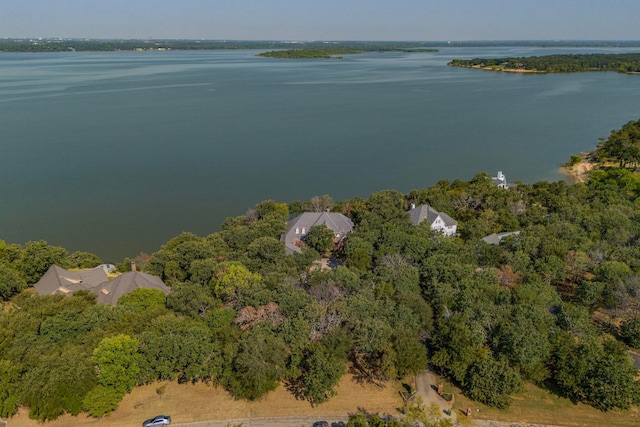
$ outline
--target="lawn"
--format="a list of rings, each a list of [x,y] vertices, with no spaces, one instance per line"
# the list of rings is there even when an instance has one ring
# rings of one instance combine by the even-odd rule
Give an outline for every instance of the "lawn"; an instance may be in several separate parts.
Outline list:
[[[508,409],[503,411],[488,407],[466,398],[457,390],[454,407],[460,417],[468,407],[472,408],[473,417],[479,419],[555,425],[564,426],[595,426],[621,427],[640,426],[640,412],[637,407],[627,411],[615,411],[603,412],[583,404],[574,404],[571,400],[557,396],[547,390],[528,383],[521,394],[515,397],[512,404]]]
[[[118,409],[108,417],[101,419],[89,418],[82,414],[76,417],[66,415],[44,425],[48,427],[81,427],[89,426],[112,427],[139,427],[142,421],[159,414],[171,415],[175,424],[209,420],[226,420],[247,418],[321,416],[343,416],[350,413],[356,413],[360,407],[372,413],[391,414],[398,414],[397,409],[402,406],[399,384],[391,383],[383,388],[355,383],[350,375],[345,375],[336,390],[338,395],[326,403],[313,407],[306,401],[298,400],[282,386],[270,393],[264,398],[255,402],[233,399],[225,390],[201,384],[186,384],[180,385],[174,382],[157,383],[136,388],[131,394],[125,396]],[[10,427],[43,427],[43,424],[29,419],[27,411],[22,410],[18,415],[8,420]]]

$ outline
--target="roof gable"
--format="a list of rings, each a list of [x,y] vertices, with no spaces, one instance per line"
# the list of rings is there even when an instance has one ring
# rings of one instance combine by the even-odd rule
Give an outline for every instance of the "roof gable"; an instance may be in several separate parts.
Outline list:
[[[456,221],[445,213],[437,211],[427,204],[423,204],[410,210],[409,212],[410,220],[413,225],[417,225],[425,221],[430,225],[432,225],[439,218],[444,222],[445,226],[450,226],[457,225],[457,221]]]
[[[123,274],[111,281],[109,281],[96,288],[95,291],[98,295],[96,300],[98,304],[106,304],[115,305],[120,297],[133,291],[140,288],[154,289],[158,289],[162,291],[166,294],[170,293],[171,289],[163,283],[159,277],[136,271],[132,271]]]
[[[34,286],[37,293],[44,295],[59,293],[66,294],[80,290],[90,290],[109,280],[103,268],[101,267],[76,271],[70,271],[53,264],[42,277]]]
[[[335,233],[343,236],[353,230],[353,221],[341,213],[329,212],[305,212],[287,222],[287,228],[280,240],[285,242],[285,246],[288,253],[295,252],[301,250],[296,246],[295,242],[302,239],[308,232],[311,227],[320,225],[324,225]]]

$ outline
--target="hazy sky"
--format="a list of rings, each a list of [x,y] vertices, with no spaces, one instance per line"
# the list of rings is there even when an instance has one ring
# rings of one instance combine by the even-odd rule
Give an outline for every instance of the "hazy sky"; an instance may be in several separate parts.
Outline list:
[[[0,37],[130,38],[168,38],[311,40],[499,40],[510,39],[567,40],[590,39],[640,40],[640,0],[358,0],[56,0],[0,0]]]

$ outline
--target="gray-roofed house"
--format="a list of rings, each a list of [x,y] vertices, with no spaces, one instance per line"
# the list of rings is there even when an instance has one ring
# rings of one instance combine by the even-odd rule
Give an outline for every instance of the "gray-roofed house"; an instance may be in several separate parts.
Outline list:
[[[452,218],[444,212],[438,212],[429,205],[425,204],[416,207],[412,203],[409,213],[411,223],[415,226],[425,221],[430,225],[431,229],[442,232],[446,236],[455,236],[457,229],[457,221]]]
[[[313,226],[323,225],[333,231],[335,236],[334,243],[336,246],[340,246],[347,234],[353,230],[353,221],[341,213],[325,212],[305,212],[287,222],[286,230],[280,239],[285,243],[285,247],[287,254],[292,254],[301,251],[301,246],[304,246],[304,238]]]
[[[37,293],[42,295],[61,294],[70,294],[76,291],[83,290],[89,290],[91,291],[102,283],[108,281],[107,275],[101,266],[90,269],[86,269],[77,271],[69,271],[53,264],[48,270],[34,286]]]
[[[492,177],[492,181],[494,185],[498,186],[500,188],[506,189],[518,187],[516,186],[518,185],[514,184],[508,183],[505,176],[502,171],[498,171],[497,175],[496,177]]]
[[[483,237],[481,240],[488,244],[493,245],[499,245],[504,238],[511,235],[519,235],[521,231],[510,231],[512,232],[508,232],[494,233],[490,235]]]
[[[159,277],[136,271],[132,271],[123,274],[110,281],[107,281],[93,290],[97,295],[97,303],[115,305],[120,297],[133,291],[140,288],[154,289],[158,289],[162,291],[166,294],[170,293],[171,289],[163,283]]]

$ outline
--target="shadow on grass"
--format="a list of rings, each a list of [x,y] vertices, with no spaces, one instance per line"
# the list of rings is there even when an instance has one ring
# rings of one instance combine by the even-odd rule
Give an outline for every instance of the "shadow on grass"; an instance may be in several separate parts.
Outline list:
[[[568,394],[564,391],[554,382],[550,379],[547,379],[538,385],[557,397],[564,398],[570,400],[572,404],[576,405],[580,403],[575,397]]]

